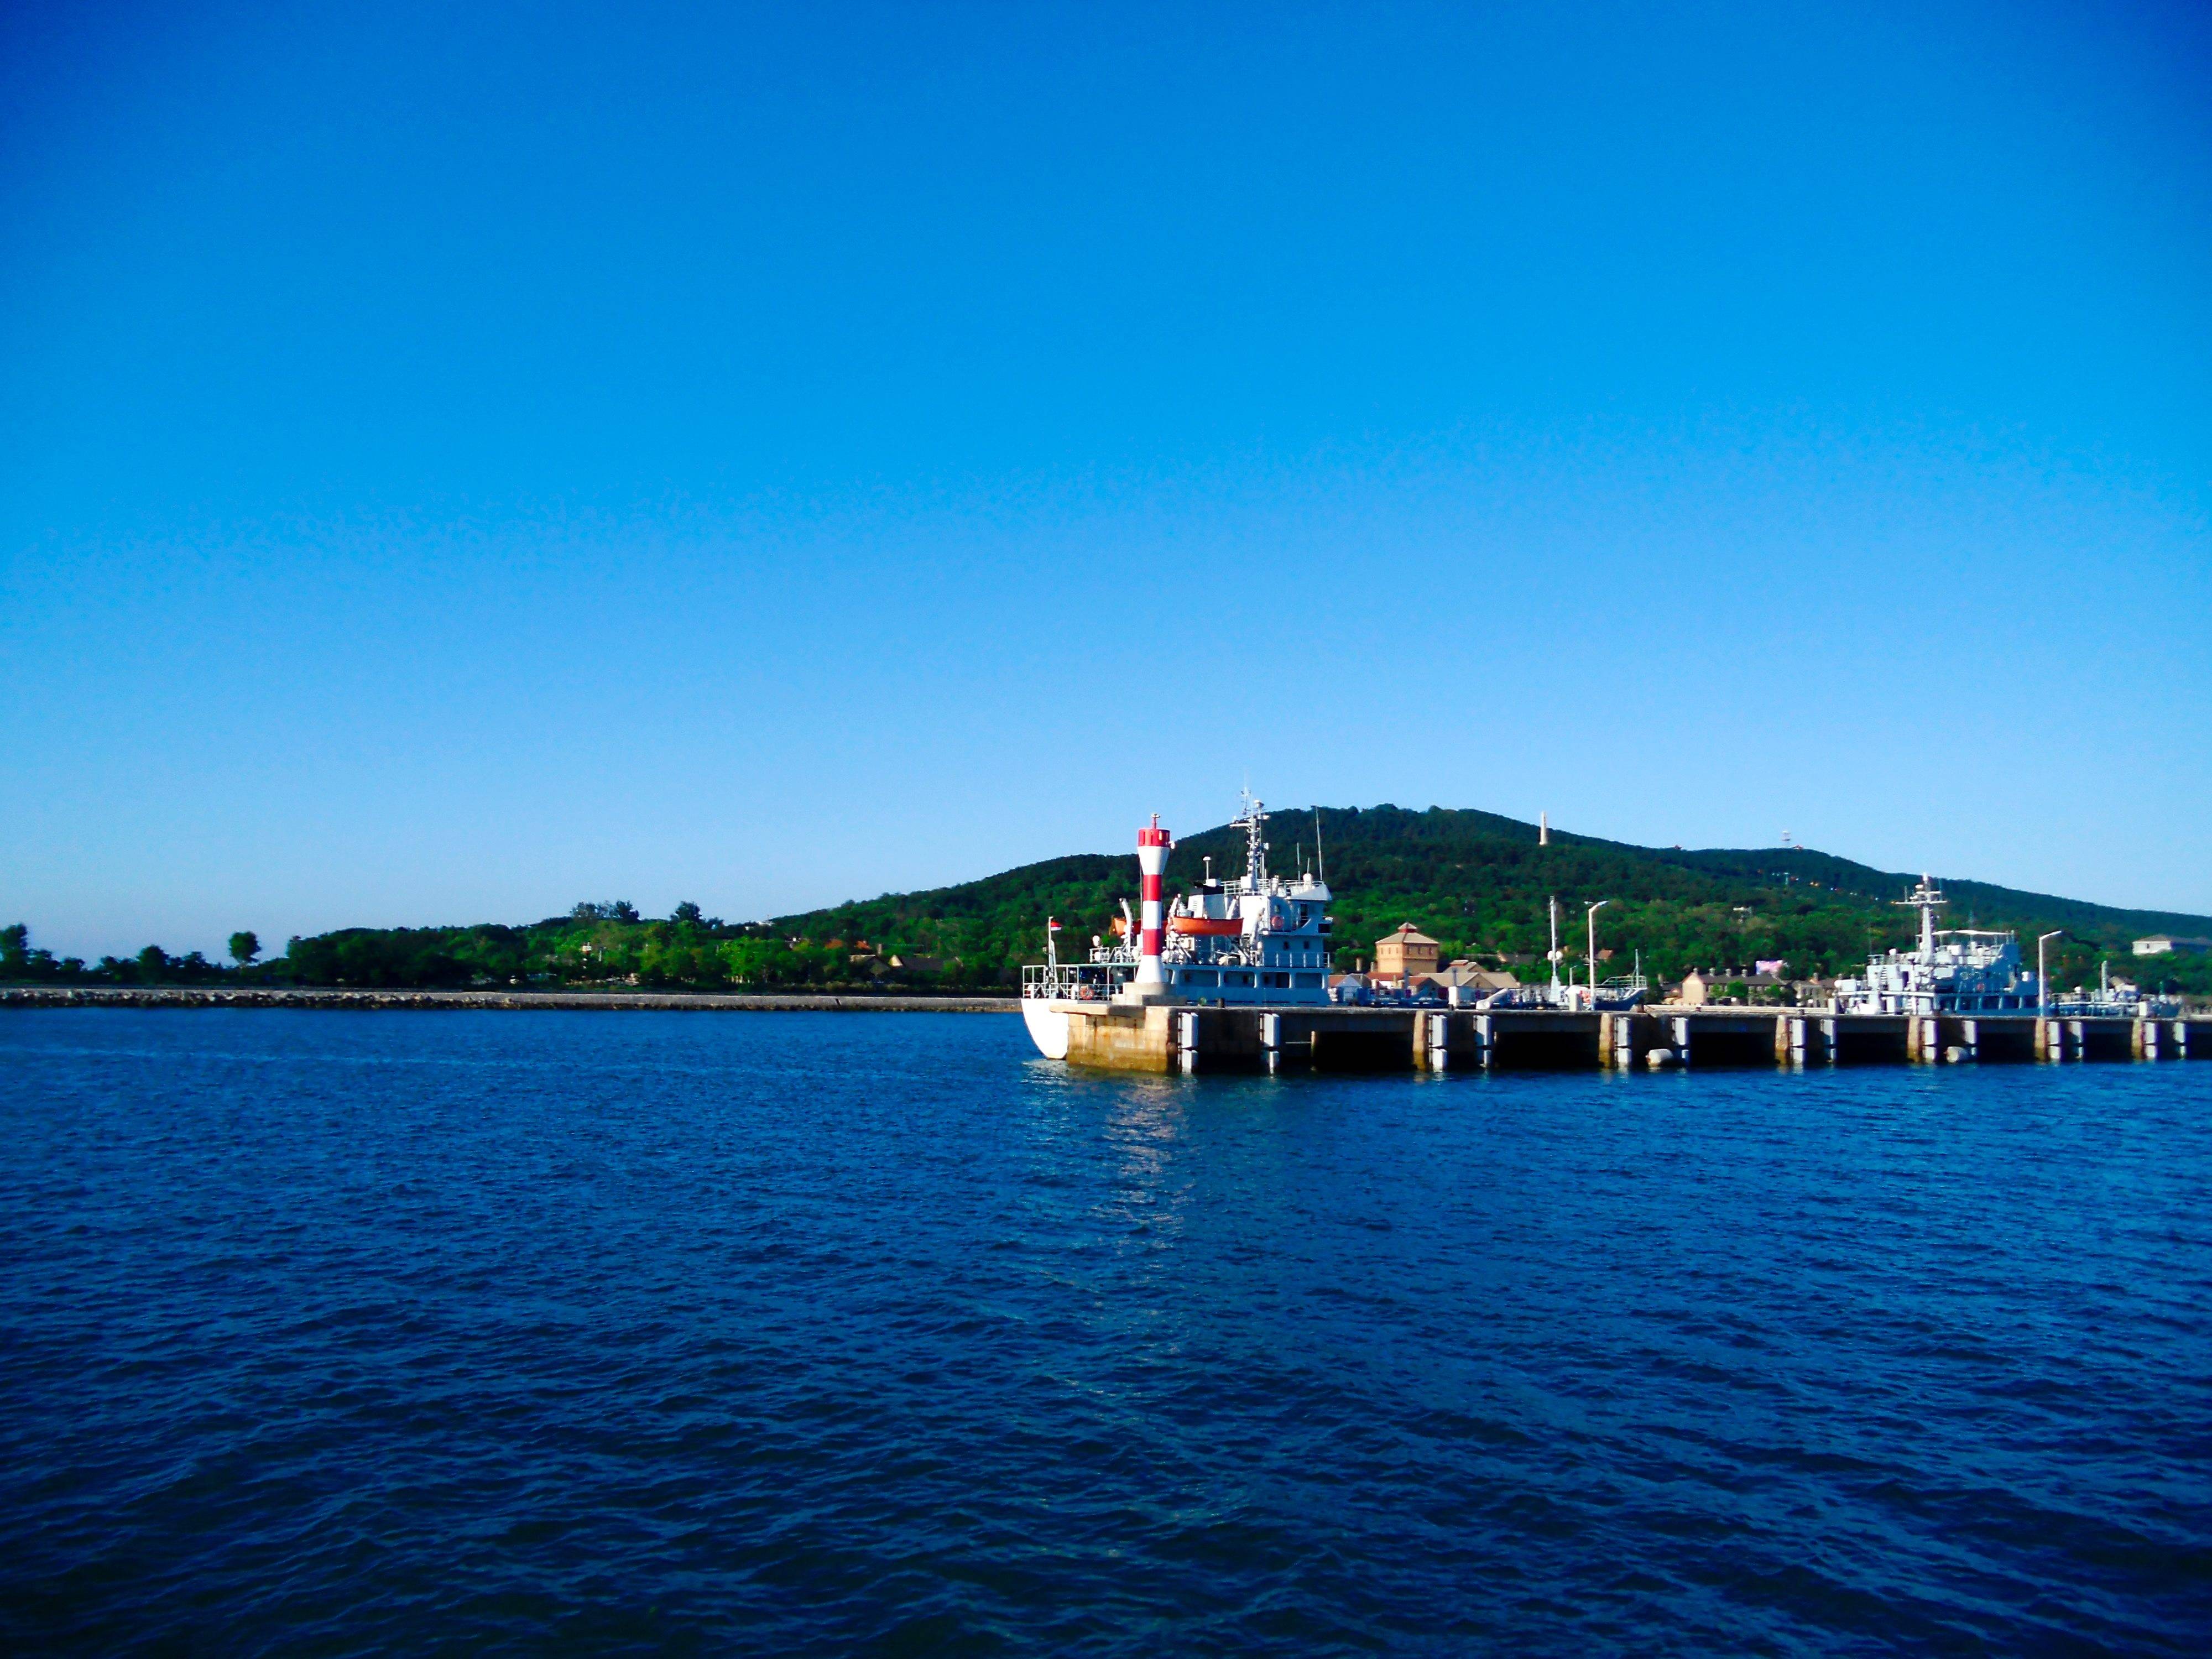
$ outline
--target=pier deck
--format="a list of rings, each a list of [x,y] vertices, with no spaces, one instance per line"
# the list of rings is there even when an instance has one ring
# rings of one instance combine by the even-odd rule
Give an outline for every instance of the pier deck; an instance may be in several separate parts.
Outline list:
[[[1966,1018],[1826,1013],[1816,1009],[1658,1006],[1630,1012],[1310,1006],[1271,1008],[1174,1005],[1120,1007],[1060,1004],[1070,1015],[1070,1064],[1151,1073],[1313,1070],[1628,1069],[1674,1066],[1936,1064],[2212,1058],[2212,1017],[2063,1018],[2027,1013]]]

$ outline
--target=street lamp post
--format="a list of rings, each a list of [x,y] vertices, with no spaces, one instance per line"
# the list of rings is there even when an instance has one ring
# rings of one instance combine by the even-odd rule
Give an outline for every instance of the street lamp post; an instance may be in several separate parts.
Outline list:
[[[2039,1008],[2040,1012],[2047,1015],[2051,1000],[2049,997],[2045,947],[2049,940],[2063,936],[2063,930],[2055,930],[2039,936],[2038,942],[2038,960]]]
[[[1597,959],[1595,945],[1595,914],[1597,908],[1604,908],[1611,901],[1598,901],[1586,906],[1586,920],[1588,947],[1586,963],[1589,976],[1591,1009],[1595,1010],[1595,973]]]

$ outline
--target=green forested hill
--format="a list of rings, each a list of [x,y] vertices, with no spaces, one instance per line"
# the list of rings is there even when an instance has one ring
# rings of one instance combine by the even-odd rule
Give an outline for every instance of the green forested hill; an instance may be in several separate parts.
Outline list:
[[[1490,952],[1540,958],[1547,947],[1547,896],[1561,900],[1563,943],[1581,958],[1584,903],[1601,898],[1600,949],[1613,948],[1622,965],[1640,951],[1647,969],[1666,975],[1782,957],[1797,975],[1825,974],[1861,962],[1870,949],[1910,941],[1914,915],[1891,904],[1915,879],[1806,848],[1692,850],[1649,848],[1556,831],[1540,846],[1536,826],[1480,811],[1304,808],[1271,817],[1271,868],[1283,872],[1315,857],[1316,823],[1333,890],[1339,965],[1370,956],[1373,940],[1405,921],[1438,939],[1449,956]],[[1134,857],[1055,859],[953,887],[883,898],[779,919],[775,927],[794,936],[835,937],[1004,964],[1038,957],[1045,915],[1060,916],[1071,944],[1105,931],[1120,897],[1135,897]],[[2177,913],[2128,910],[1947,878],[1955,923],[2019,929],[2027,939],[2057,927],[2070,935],[2055,968],[2074,976],[2094,974],[2100,953],[2130,961],[2130,939],[2151,932],[2212,934],[2212,919]],[[1236,875],[1243,866],[1242,833],[1224,826],[1181,840],[1169,864],[1170,892],[1196,880],[1209,854],[1217,873]],[[2159,972],[2204,977],[2199,964],[2160,963]]]
[[[1892,903],[1915,879],[1806,848],[1659,850],[1555,831],[1544,847],[1534,826],[1484,811],[1304,808],[1273,816],[1271,867],[1282,872],[1314,861],[1316,821],[1333,890],[1338,965],[1368,960],[1375,939],[1406,921],[1439,939],[1448,957],[1490,953],[1539,963],[1547,946],[1546,898],[1561,900],[1563,945],[1581,963],[1584,903],[1606,898],[1598,943],[1617,953],[1601,972],[1620,971],[1639,952],[1646,970],[1662,976],[1782,957],[1793,977],[1827,974],[1859,963],[1870,949],[1909,941],[1915,919]],[[239,969],[148,951],[93,966],[56,962],[12,927],[0,935],[0,978],[129,981],[230,978],[321,984],[413,986],[544,982],[775,987],[890,981],[921,988],[1006,985],[1042,952],[1045,917],[1062,920],[1064,948],[1079,951],[1137,894],[1135,859],[1127,853],[1073,854],[935,890],[860,901],[763,922],[728,925],[684,904],[667,920],[646,920],[626,903],[580,904],[569,915],[529,924],[349,930],[293,941],[278,958]],[[2064,984],[2094,979],[2101,957],[2179,990],[2212,994],[2212,957],[2133,959],[2128,941],[2151,932],[2212,936],[2212,917],[2116,908],[1961,879],[1936,872],[1952,900],[1951,921],[2018,930],[2030,951],[2035,934],[2057,927],[2068,933],[2053,966]],[[1169,863],[1170,892],[1194,883],[1208,854],[1224,877],[1243,871],[1243,836],[1225,825],[1182,840]]]

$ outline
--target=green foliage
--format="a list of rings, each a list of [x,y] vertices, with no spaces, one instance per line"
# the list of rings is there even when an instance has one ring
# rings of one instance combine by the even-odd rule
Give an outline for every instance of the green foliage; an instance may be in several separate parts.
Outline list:
[[[260,945],[257,936],[252,931],[241,931],[231,934],[228,945],[228,952],[235,963],[241,967],[250,964],[260,954]]]
[[[1558,832],[1540,847],[1535,826],[1482,811],[1382,807],[1277,813],[1270,866],[1280,873],[1316,866],[1315,824],[1326,851],[1338,966],[1371,960],[1374,940],[1407,921],[1439,940],[1446,957],[1492,954],[1523,959],[1539,972],[1548,942],[1547,898],[1561,901],[1561,942],[1577,967],[1584,955],[1584,904],[1603,898],[1598,944],[1616,952],[1600,976],[1626,971],[1638,951],[1647,972],[1664,977],[1781,957],[1792,978],[1850,971],[1871,951],[1911,942],[1916,918],[1893,902],[1915,879],[1802,848],[1692,851],[1647,848]],[[945,889],[858,901],[763,923],[730,927],[684,902],[665,921],[645,921],[626,900],[580,903],[568,915],[526,925],[349,930],[291,940],[281,958],[247,966],[258,945],[250,933],[233,936],[235,970],[149,946],[135,959],[105,958],[94,969],[33,947],[21,923],[0,930],[0,979],[158,984],[210,980],[390,988],[554,984],[716,989],[886,988],[1004,989],[1017,984],[1021,963],[1042,958],[1046,917],[1060,918],[1063,951],[1079,955],[1137,896],[1135,859],[1127,854],[1064,856]],[[2051,961],[2057,984],[2094,984],[2100,960],[2143,986],[2212,996],[2212,957],[2132,957],[2128,941],[2154,933],[2212,934],[2212,918],[2113,908],[1966,881],[1948,881],[1953,923],[2015,929],[2031,961],[2037,933],[2059,927]],[[1243,872],[1243,835],[1225,825],[1184,839],[1170,860],[1170,892],[1195,885],[1208,855],[1224,878]]]
[[[1598,947],[1615,951],[1599,975],[1626,972],[1639,951],[1647,973],[1674,978],[1693,968],[1747,967],[1758,959],[1784,958],[1792,977],[1852,970],[1872,951],[1911,943],[1915,915],[1892,903],[1915,879],[1806,849],[1691,851],[1647,848],[1556,831],[1540,846],[1536,826],[1480,811],[1410,811],[1387,805],[1370,809],[1309,809],[1272,816],[1270,869],[1317,868],[1316,830],[1331,888],[1337,966],[1371,961],[1374,941],[1407,921],[1441,942],[1445,957],[1490,953],[1525,958],[1540,967],[1549,944],[1547,899],[1560,900],[1562,945],[1576,965],[1584,957],[1584,904],[1602,898]],[[1041,958],[1044,917],[1057,915],[1071,952],[1106,932],[1121,901],[1136,894],[1133,855],[1053,860],[956,887],[856,902],[777,921],[778,930],[811,938],[865,936],[881,948],[960,956],[973,983],[1009,982],[1021,962]],[[2202,917],[2117,909],[1969,882],[1948,883],[1954,922],[2021,930],[2027,955],[2036,933],[2064,927],[2075,942],[2053,962],[2054,975],[2094,973],[2100,955],[2131,973],[2127,941],[2143,933],[2212,932]],[[1243,873],[1243,834],[1225,825],[1181,840],[1169,864],[1170,893],[1196,884],[1209,855],[1217,877]]]
[[[307,939],[294,938],[286,953],[287,977],[298,983],[365,988],[453,987],[469,982],[470,969],[451,947],[448,929],[351,929]]]

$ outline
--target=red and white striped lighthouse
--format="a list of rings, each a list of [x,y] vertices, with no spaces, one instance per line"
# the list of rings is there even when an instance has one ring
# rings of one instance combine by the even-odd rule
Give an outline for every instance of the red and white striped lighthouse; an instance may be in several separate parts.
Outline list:
[[[1161,959],[1164,918],[1163,881],[1172,840],[1168,831],[1159,827],[1156,813],[1150,826],[1138,831],[1138,854],[1141,874],[1141,902],[1139,957],[1133,983],[1139,986],[1163,985],[1166,982]]]

